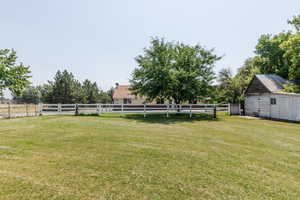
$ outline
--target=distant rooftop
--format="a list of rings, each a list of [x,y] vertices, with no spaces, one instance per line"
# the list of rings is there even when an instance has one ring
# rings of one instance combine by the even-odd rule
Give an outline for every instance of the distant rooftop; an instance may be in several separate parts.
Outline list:
[[[116,87],[114,91],[113,98],[116,99],[123,99],[125,98],[130,99],[135,98],[135,97],[129,89],[130,87],[130,85],[120,85],[116,86]]]

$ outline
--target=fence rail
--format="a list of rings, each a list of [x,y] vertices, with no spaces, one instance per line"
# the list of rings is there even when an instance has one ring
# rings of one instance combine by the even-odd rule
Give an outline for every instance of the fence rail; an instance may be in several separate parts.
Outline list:
[[[204,113],[211,114],[215,115],[216,112],[226,111],[227,113],[229,110],[229,104],[42,104],[42,114],[66,114],[70,113],[79,114],[94,114],[111,113],[142,114],[145,116],[148,114],[166,114],[168,118],[170,113],[188,113],[192,118],[192,114],[197,113]]]

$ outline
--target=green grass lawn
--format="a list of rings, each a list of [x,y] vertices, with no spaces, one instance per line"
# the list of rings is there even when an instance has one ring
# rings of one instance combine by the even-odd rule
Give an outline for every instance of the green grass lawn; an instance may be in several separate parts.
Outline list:
[[[127,117],[111,116],[94,117],[90,116],[50,116],[4,120],[0,120],[0,200],[46,200],[50,199],[65,200],[87,199],[104,200],[131,199],[135,200],[144,199],[154,200],[163,199],[177,200],[191,199],[300,199],[300,124],[231,117],[220,115],[217,120],[205,119],[200,117],[189,119],[184,117],[167,119],[163,117],[146,118],[134,116]]]

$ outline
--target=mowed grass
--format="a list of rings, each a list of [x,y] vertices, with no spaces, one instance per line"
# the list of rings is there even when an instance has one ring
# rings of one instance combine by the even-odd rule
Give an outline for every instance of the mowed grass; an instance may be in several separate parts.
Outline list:
[[[0,200],[40,200],[45,199],[67,200],[142,199],[148,200],[173,199],[293,199],[300,199],[300,124],[260,120],[246,119],[222,115],[216,120],[201,117],[190,119],[183,117],[179,118],[173,117],[168,119],[161,117],[146,118],[135,116],[124,117],[120,116],[104,116],[100,117],[86,116],[48,116],[7,120],[0,120]]]

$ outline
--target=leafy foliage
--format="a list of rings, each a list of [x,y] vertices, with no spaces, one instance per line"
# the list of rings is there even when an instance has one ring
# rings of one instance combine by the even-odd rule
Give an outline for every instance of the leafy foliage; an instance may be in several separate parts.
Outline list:
[[[11,92],[16,94],[20,94],[21,92],[29,83],[28,79],[30,78],[30,72],[29,67],[24,66],[22,63],[18,64],[16,63],[17,59],[17,56],[15,51],[14,50],[4,49],[0,50],[0,94],[6,88],[8,88]]]
[[[144,54],[137,57],[136,61],[139,67],[134,70],[131,81],[132,87],[132,91],[137,94],[142,96],[146,96],[149,101],[155,100],[158,102],[162,103],[166,101],[173,101],[178,104],[184,102],[188,102],[192,103],[209,96],[212,86],[212,82],[215,77],[214,74],[213,69],[215,62],[221,58],[214,54],[212,50],[207,50],[199,45],[192,46],[183,44],[182,43],[166,42],[164,39],[152,38],[150,47],[144,49]]]
[[[19,95],[13,94],[13,101],[16,103],[23,103],[36,104],[41,103],[42,97],[42,95],[39,87],[29,86],[22,91],[21,95]]]
[[[257,57],[253,57],[255,58],[251,58],[247,59],[242,67],[238,69],[238,72],[234,77],[230,68],[225,68],[221,70],[220,71],[218,75],[218,84],[216,87],[216,91],[217,95],[215,95],[215,102],[218,103],[237,103],[243,101],[245,92],[254,75],[260,73],[259,69],[256,65],[257,59]]]
[[[292,19],[287,21],[288,23],[289,24],[293,26],[294,26],[294,27],[298,33],[300,30],[300,15],[294,15]]]
[[[300,93],[300,86],[296,84],[287,83],[289,84],[285,84],[284,87],[283,92],[296,93]]]
[[[218,75],[218,82],[219,84],[217,88],[218,94],[218,102],[221,103],[225,103],[229,102],[233,103],[234,102],[238,102],[239,100],[240,89],[238,84],[237,83],[237,79],[233,77],[232,73],[230,68],[225,68],[221,70],[220,71]]]
[[[280,45],[280,48],[285,51],[284,55],[283,56],[285,59],[289,61],[288,76],[290,80],[300,80],[300,34],[298,34],[290,36],[289,40],[288,40],[284,42]]]
[[[289,71],[290,63],[288,59],[284,56],[285,52],[285,50],[281,48],[281,44],[289,40],[291,33],[289,32],[287,33],[283,32],[273,36],[269,34],[261,36],[256,47],[255,53],[257,54],[256,61],[256,66],[260,67],[260,72],[266,74],[276,74],[284,78],[289,78]]]

